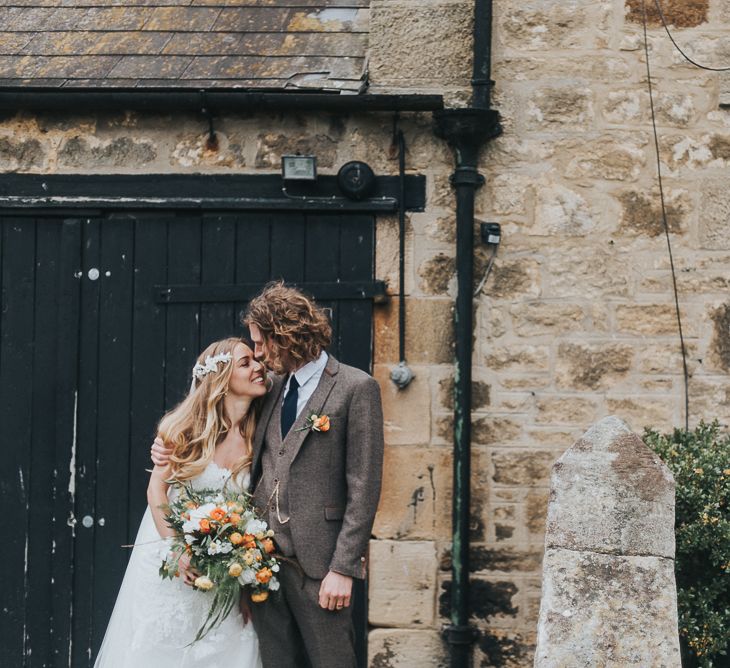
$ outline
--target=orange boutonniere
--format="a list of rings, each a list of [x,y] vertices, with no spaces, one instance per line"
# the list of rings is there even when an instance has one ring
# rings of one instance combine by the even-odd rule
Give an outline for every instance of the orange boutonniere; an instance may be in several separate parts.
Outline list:
[[[327,432],[330,428],[330,418],[326,415],[320,415],[312,414],[306,418],[306,422],[305,426],[296,430],[297,431],[304,431],[309,430],[319,432]]]

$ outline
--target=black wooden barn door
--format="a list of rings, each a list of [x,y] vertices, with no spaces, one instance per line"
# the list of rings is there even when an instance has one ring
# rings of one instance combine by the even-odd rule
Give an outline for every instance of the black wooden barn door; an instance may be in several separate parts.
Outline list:
[[[0,219],[0,462],[0,533],[3,537],[4,550],[0,620],[0,666],[67,666],[70,640],[73,542],[73,499],[76,467],[73,458],[76,425],[78,344],[77,329],[79,309],[78,276],[81,248],[81,225],[76,221],[39,220],[26,216]]]
[[[124,572],[131,544],[145,506],[149,446],[161,413],[178,403],[189,388],[191,367],[198,352],[213,340],[241,332],[239,316],[249,296],[270,279],[281,277],[309,288],[331,310],[335,336],[331,352],[344,362],[369,370],[371,363],[374,217],[367,215],[307,215],[295,213],[224,213],[220,214],[136,212],[81,218],[3,219],[0,238],[2,307],[0,323],[0,425],[2,429],[2,535],[10,538],[6,573],[0,632],[0,666],[92,666]],[[357,620],[361,654],[364,658],[366,614],[363,590]]]

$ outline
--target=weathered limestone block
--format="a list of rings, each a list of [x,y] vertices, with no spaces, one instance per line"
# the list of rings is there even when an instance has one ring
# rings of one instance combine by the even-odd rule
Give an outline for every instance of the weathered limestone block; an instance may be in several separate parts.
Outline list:
[[[642,426],[665,425],[674,425],[678,427],[682,412],[679,407],[679,396],[667,396],[666,389],[664,386],[660,391],[652,396],[621,395],[616,397],[606,397],[606,403],[609,413],[620,414],[630,420],[634,424]]]
[[[680,664],[674,572],[674,481],[668,468],[618,417],[608,417],[599,422],[562,455],[553,468],[546,532],[542,595],[535,666],[541,668],[564,666],[605,667],[649,666],[678,668]]]
[[[696,27],[708,19],[709,0],[666,0],[662,4],[662,11],[668,23],[678,28]],[[642,24],[644,15],[644,5],[641,0],[626,0],[626,20],[633,23]],[[654,3],[646,2],[646,14],[648,23],[652,25],[661,25],[661,20]]]
[[[597,220],[591,208],[582,195],[575,191],[555,183],[541,186],[537,191],[537,199],[535,209],[535,222],[531,234],[543,236],[584,236],[590,233],[596,226]]]
[[[467,2],[442,3],[416,7],[412,4],[381,1],[371,3],[369,42],[370,64],[370,81],[376,86],[402,85],[405,80],[413,84],[435,84],[458,85],[469,84],[464,65],[471,62],[471,54],[473,15],[473,5]]]
[[[475,444],[485,444],[502,443],[513,440],[520,435],[521,431],[520,424],[508,418],[487,416],[472,420],[472,439]]]
[[[584,141],[570,145],[566,145],[566,154],[570,159],[564,172],[567,177],[577,179],[594,178],[619,181],[636,180],[646,162],[646,154],[642,147],[646,144],[645,137],[632,134],[621,135],[616,132],[611,135],[604,135],[592,141]]]
[[[526,513],[527,527],[530,532],[534,534],[540,534],[544,532],[545,521],[547,513],[548,495],[547,491],[533,490],[526,496]]]
[[[718,166],[722,166],[726,158],[724,136],[717,140],[706,134],[701,136],[690,136],[683,134],[681,135],[665,135],[660,138],[660,152],[663,161],[673,170],[683,167],[693,170],[705,168],[708,164],[718,160]]]
[[[620,227],[621,232],[632,235],[646,235],[650,237],[656,237],[664,233],[662,218],[661,205],[658,192],[647,193],[632,190],[621,193],[618,198],[622,207]],[[686,219],[692,205],[687,190],[674,190],[665,193],[666,200],[665,204],[667,221],[670,232],[674,235],[683,233],[686,228]]]
[[[424,445],[430,442],[430,415],[431,397],[428,367],[413,367],[415,377],[406,389],[399,390],[390,379],[391,366],[377,363],[374,368],[374,376],[380,385],[383,404],[385,442],[389,445]]]
[[[539,572],[542,558],[542,550],[533,549],[519,550],[512,548],[490,549],[483,546],[473,546],[470,551],[470,570],[481,575],[492,575],[500,573],[529,572],[527,573]]]
[[[658,119],[664,123],[680,127],[687,127],[695,116],[695,109],[693,99],[697,94],[675,93],[659,94],[656,105]]]
[[[555,335],[559,333],[581,330],[585,314],[583,308],[577,304],[566,304],[563,299],[559,301],[540,301],[520,302],[510,307],[509,311],[512,317],[514,330],[518,335],[528,337],[546,335]]]
[[[406,313],[408,332],[418,332],[418,336],[409,336],[407,343],[407,355],[409,362],[414,364],[445,363],[452,363],[454,358],[453,345],[453,303],[447,299],[425,299],[411,298],[406,300]],[[398,362],[398,298],[394,297],[386,304],[377,307],[374,312],[375,348],[375,363]]]
[[[43,165],[45,158],[45,152],[44,148],[39,140],[34,138],[18,139],[13,136],[0,136],[0,170],[7,172],[28,170],[32,168],[37,168]]]
[[[647,113],[646,109],[648,100],[648,94],[643,91],[637,90],[625,89],[623,90],[610,91],[602,107],[602,113],[605,119],[611,123],[622,124],[640,121],[646,117]]]
[[[495,485],[521,486],[545,486],[548,480],[551,466],[555,460],[555,456],[552,452],[541,450],[506,449],[502,450],[495,450],[492,454],[493,475],[492,479]]]
[[[535,667],[584,667],[603,666],[616,668],[656,666],[679,668],[680,664],[676,622],[676,599],[673,560],[651,557],[605,555],[593,552],[573,552],[561,549],[547,549],[543,561],[545,571],[562,572],[550,584],[544,583]]]
[[[232,167],[239,168],[244,167],[246,163],[242,145],[222,132],[216,131],[216,144],[210,145],[208,135],[198,133],[182,138],[175,146],[170,156],[170,164],[181,167]]]
[[[547,346],[526,346],[513,345],[502,347],[494,347],[489,350],[489,354],[485,362],[487,368],[497,371],[505,370],[512,371],[546,371],[549,367],[549,350]]]
[[[596,415],[597,405],[595,401],[589,398],[572,395],[557,396],[551,395],[547,395],[538,397],[537,404],[538,413],[534,419],[537,424],[555,425],[572,424],[584,425],[593,421]]]
[[[368,634],[368,645],[369,667],[374,668],[412,668],[418,666],[427,666],[435,668],[446,668],[449,664],[449,657],[440,632],[435,630],[387,629],[375,629]]]
[[[559,126],[564,125],[588,127],[594,119],[593,101],[594,97],[593,93],[590,89],[571,87],[548,87],[537,90],[527,103],[527,110],[528,126],[532,129],[543,129],[547,126]]]
[[[157,148],[150,140],[127,137],[118,137],[108,141],[102,141],[91,135],[86,137],[76,136],[70,138],[62,145],[58,153],[59,164],[65,167],[131,167],[147,165],[157,159]]]
[[[617,249],[599,247],[584,244],[579,247],[547,249],[543,252],[548,256],[544,264],[544,269],[548,275],[550,297],[587,298],[597,297],[604,298],[609,295],[630,296],[632,288],[632,282],[637,269],[633,267],[626,255]]]
[[[631,77],[632,67],[626,60],[620,57],[609,57],[583,53],[580,58],[565,59],[560,52],[546,53],[538,50],[530,55],[522,51],[515,57],[496,57],[493,66],[493,76],[498,83],[538,80],[548,78],[561,79],[559,78],[583,79],[615,85],[616,81],[625,81]]]
[[[725,377],[706,379],[690,378],[690,388],[691,396],[695,396],[699,399],[695,403],[694,411],[697,419],[703,419],[708,422],[715,419],[726,421],[730,419],[730,384]]]
[[[679,343],[666,343],[653,341],[641,349],[638,362],[638,370],[643,374],[682,374],[682,358]],[[696,345],[689,343],[686,348],[689,357],[688,362],[688,369],[691,376],[696,366],[695,358],[697,351]]]
[[[476,645],[474,651],[474,666],[486,667],[499,666],[503,668],[521,668],[528,665],[534,655],[535,642],[534,633],[518,632],[494,628],[489,628],[488,632],[484,633]]]
[[[487,186],[482,197],[487,197],[494,213],[505,214],[524,215],[526,211],[526,205],[525,201],[532,183],[534,179],[520,174],[510,173],[508,174],[499,174],[487,181]]]
[[[370,554],[371,560],[369,584],[369,620],[372,625],[398,627],[426,627],[434,625],[436,579],[438,564],[435,543],[430,541],[405,541],[375,540],[370,542]]]
[[[730,302],[726,302],[713,309],[710,313],[710,317],[713,323],[713,334],[710,349],[710,361],[713,367],[724,372],[730,371]]]
[[[517,296],[527,295],[533,297],[538,297],[541,291],[539,265],[537,261],[528,259],[512,260],[497,260],[483,289],[484,294],[497,298],[513,298]],[[475,282],[480,281],[486,266],[486,253],[480,246],[475,255]]]
[[[448,539],[451,534],[451,518],[449,513],[443,511],[449,504],[453,456],[451,448],[441,447],[424,448],[409,446],[388,446],[385,450],[383,473],[383,490],[372,534],[379,539]]]
[[[557,383],[558,387],[586,390],[604,389],[627,375],[633,362],[634,352],[631,346],[619,343],[589,344],[566,342],[560,344],[558,348],[558,358],[556,367],[557,375]]]
[[[546,546],[624,554],[654,555],[674,559],[674,483],[670,472],[657,456],[618,418],[611,416],[597,423],[556,462],[551,479],[552,497],[548,512]]]
[[[439,253],[434,256],[424,261],[418,268],[418,273],[421,279],[420,286],[424,293],[432,295],[442,295],[448,293],[450,285],[455,284],[456,274],[455,259],[444,253]]]
[[[713,183],[707,185],[703,190],[701,201],[701,208],[699,220],[699,235],[702,248],[714,250],[725,250],[730,249],[730,193],[724,183]]]
[[[454,405],[454,378],[453,369],[448,368],[447,375],[437,380],[437,388],[435,390],[438,401],[438,407],[448,409],[453,411]],[[476,410],[484,408],[490,405],[491,401],[491,388],[489,384],[481,380],[472,380],[472,410]]]
[[[676,310],[674,304],[628,304],[617,306],[616,311],[617,330],[626,333],[653,336],[671,335],[677,332]],[[696,327],[692,318],[688,318],[685,310],[683,321],[685,335],[696,336]]]
[[[337,141],[328,135],[320,134],[313,136],[302,136],[296,133],[288,134],[268,133],[258,136],[258,147],[255,160],[255,167],[270,168],[280,169],[281,156],[285,154],[293,154],[316,155],[319,167],[333,167],[336,159]]]

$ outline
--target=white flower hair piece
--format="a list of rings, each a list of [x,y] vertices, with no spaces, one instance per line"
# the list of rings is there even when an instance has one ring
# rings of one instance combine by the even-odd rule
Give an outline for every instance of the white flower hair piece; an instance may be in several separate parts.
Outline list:
[[[197,363],[193,368],[192,373],[193,378],[199,381],[203,379],[207,374],[217,372],[219,363],[226,364],[231,361],[232,357],[231,353],[221,353],[217,355],[206,357],[204,364]]]

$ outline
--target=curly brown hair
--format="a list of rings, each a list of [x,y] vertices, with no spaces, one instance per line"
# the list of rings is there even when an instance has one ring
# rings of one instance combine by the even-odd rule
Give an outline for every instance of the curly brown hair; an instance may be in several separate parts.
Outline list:
[[[286,284],[282,281],[275,281],[267,284],[261,293],[250,302],[242,318],[244,326],[255,324],[274,349],[269,351],[275,358],[275,362],[280,360],[282,351],[297,367],[317,358],[332,340],[332,328],[325,310],[316,304],[314,300],[295,287]]]

